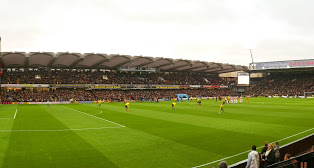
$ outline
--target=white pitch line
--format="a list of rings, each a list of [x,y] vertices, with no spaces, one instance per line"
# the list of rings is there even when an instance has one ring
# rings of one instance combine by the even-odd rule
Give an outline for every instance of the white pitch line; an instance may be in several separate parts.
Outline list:
[[[0,130],[0,132],[54,132],[69,131],[74,131],[89,130],[98,130],[102,129],[115,128],[122,128],[120,127],[101,127],[97,128],[89,128],[73,129],[68,129],[52,130]]]
[[[17,108],[13,118],[0,118],[1,119],[15,119],[16,118],[17,110]]]
[[[246,153],[251,151],[252,150],[247,150],[249,151],[246,151],[230,156],[224,158],[211,162],[207,163],[197,166],[192,167],[192,168],[196,168],[201,167],[215,163],[221,161],[231,158],[232,158],[239,155]],[[312,128],[307,130],[306,130],[302,132],[295,134],[279,140],[277,140],[277,142],[284,141],[282,140],[288,139],[292,137],[296,136],[309,131],[313,130],[314,128]],[[261,146],[256,149],[258,149],[263,147],[265,146]]]
[[[101,120],[103,120],[114,124],[118,125],[122,127],[126,127],[126,126],[119,124],[109,120],[107,120],[103,118],[98,117],[84,112],[74,109],[64,106],[62,106],[62,107],[75,111],[89,116],[97,118]]]
[[[16,115],[18,110],[16,108],[16,111],[14,115],[14,120],[16,117]]]
[[[94,114],[92,115],[97,115],[102,113],[102,111],[99,113]]]

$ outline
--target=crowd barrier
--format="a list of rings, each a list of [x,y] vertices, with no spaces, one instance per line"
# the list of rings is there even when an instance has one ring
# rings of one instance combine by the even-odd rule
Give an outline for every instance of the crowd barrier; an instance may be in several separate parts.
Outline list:
[[[310,135],[305,137],[280,147],[280,159],[281,161],[284,160],[284,156],[287,152],[288,153],[292,156],[296,156],[302,153],[312,147],[314,140],[314,134],[312,134]],[[247,163],[247,159],[231,165],[230,164],[229,168],[243,168],[245,167]],[[262,167],[263,167],[263,165],[259,166]],[[258,152],[260,152],[259,150]],[[262,162],[261,163],[262,165]]]

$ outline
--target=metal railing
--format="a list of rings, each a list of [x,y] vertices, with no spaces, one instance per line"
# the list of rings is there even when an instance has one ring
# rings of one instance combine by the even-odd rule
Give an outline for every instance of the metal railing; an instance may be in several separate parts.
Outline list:
[[[283,161],[267,166],[267,168],[313,168],[314,166],[314,152],[309,152],[311,153],[306,153],[285,161]]]

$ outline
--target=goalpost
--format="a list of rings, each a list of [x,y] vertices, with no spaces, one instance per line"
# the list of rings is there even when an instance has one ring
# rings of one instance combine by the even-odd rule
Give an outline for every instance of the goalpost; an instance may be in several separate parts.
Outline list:
[[[314,92],[304,92],[304,97],[307,98],[314,98]]]
[[[189,100],[189,96],[186,94],[176,94],[178,103],[180,100],[182,103],[182,100],[187,100],[188,101]]]

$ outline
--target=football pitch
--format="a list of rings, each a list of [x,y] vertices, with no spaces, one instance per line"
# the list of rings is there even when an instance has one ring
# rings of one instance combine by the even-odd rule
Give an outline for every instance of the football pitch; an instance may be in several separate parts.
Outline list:
[[[202,100],[202,107],[195,106],[196,101],[184,102],[177,103],[176,110],[171,109],[172,101],[155,103],[147,102],[130,102],[130,111],[126,112],[123,103],[104,103],[100,108],[95,104],[79,104],[53,105],[49,107],[45,105],[0,105],[0,167],[5,168],[88,168],[148,168],[152,167],[165,168],[185,167],[184,168],[218,166],[219,160],[223,159],[232,164],[247,158],[248,152],[253,144],[259,147],[263,145],[264,141],[273,142],[279,140],[279,144],[283,145],[314,133],[314,99],[251,98],[250,103],[234,104],[225,104],[225,114],[218,115],[220,102],[209,100]]]

